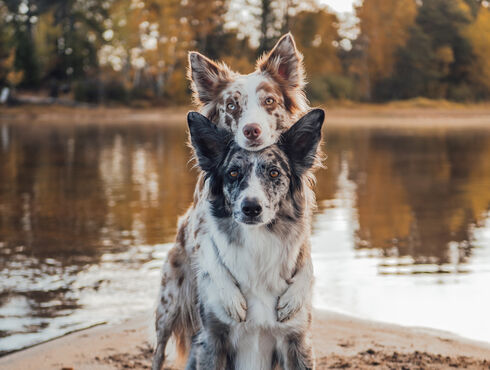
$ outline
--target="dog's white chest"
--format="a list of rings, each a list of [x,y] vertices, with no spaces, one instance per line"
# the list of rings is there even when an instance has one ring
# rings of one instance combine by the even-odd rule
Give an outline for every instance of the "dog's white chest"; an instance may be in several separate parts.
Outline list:
[[[247,322],[252,325],[272,327],[277,325],[277,300],[288,287],[286,279],[291,277],[293,262],[288,260],[289,253],[278,239],[270,236],[257,229],[246,236],[245,241],[242,246],[230,246],[222,256],[224,262],[232,273],[247,301]]]

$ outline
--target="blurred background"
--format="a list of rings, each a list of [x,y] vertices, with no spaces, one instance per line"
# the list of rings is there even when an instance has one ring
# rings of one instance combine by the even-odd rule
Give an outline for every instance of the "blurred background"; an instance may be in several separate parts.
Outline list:
[[[313,255],[316,274],[314,306],[376,320],[447,330],[469,338],[490,342],[490,289],[490,131],[490,13],[487,0],[309,0],[229,0],[217,1],[165,0],[0,0],[0,125],[0,355],[92,325],[117,321],[153,309],[159,282],[159,270],[174,238],[177,219],[191,202],[196,177],[186,145],[185,115],[191,100],[186,74],[188,50],[197,50],[214,59],[225,60],[233,69],[246,73],[252,71],[256,57],[272,47],[280,35],[290,30],[305,58],[310,102],[328,108],[325,133],[326,169],[319,171],[317,188],[318,210],[314,216]]]
[[[310,99],[316,103],[329,100],[380,101],[421,97],[459,101],[478,101],[490,98],[490,11],[487,0],[371,0],[362,2],[350,0],[230,0],[208,1],[174,0],[1,0],[0,5],[0,86],[52,97],[67,97],[81,102],[130,104],[134,106],[187,104],[189,99],[188,85],[185,78],[188,50],[198,50],[213,59],[224,60],[240,72],[250,72],[258,55],[271,48],[279,35],[291,30],[305,58],[306,69],[310,78],[308,89]]]

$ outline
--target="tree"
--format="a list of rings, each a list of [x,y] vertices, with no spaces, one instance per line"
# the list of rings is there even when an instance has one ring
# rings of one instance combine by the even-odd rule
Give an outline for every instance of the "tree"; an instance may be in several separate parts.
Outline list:
[[[410,28],[408,41],[405,46],[399,48],[393,76],[382,81],[377,90],[379,98],[410,98],[422,95],[433,98],[467,99],[470,92],[467,87],[469,82],[469,71],[473,56],[471,46],[463,32],[473,19],[470,7],[464,0],[425,0],[420,7],[416,19],[416,24]]]
[[[237,25],[236,29],[241,31],[236,34],[250,36],[256,50],[255,57],[259,56],[266,52],[270,51],[279,37],[291,30],[293,21],[297,14],[303,11],[320,11],[321,8],[316,0],[234,0],[230,2],[231,8],[227,16],[228,20]]]
[[[354,89],[354,81],[347,77],[342,76],[343,71],[339,56],[339,43],[341,39],[339,32],[339,21],[336,15],[330,12],[326,9],[317,9],[313,10],[303,10],[291,17],[288,21],[290,25],[289,29],[293,34],[299,50],[303,53],[305,66],[309,82],[307,86],[308,97],[313,101],[322,103],[330,99],[351,99],[355,96]]]
[[[490,64],[488,60],[490,53],[490,9],[482,7],[474,23],[471,24],[466,31],[466,35],[472,47],[473,53],[475,56],[475,60],[471,63],[470,78],[473,84],[474,84],[479,88],[481,96],[480,97],[490,96]]]
[[[100,40],[103,28],[102,24],[106,19],[106,6],[113,0],[101,1],[66,0],[3,0],[1,6],[7,9],[14,33],[12,46],[15,51],[15,69],[23,74],[22,86],[36,88],[45,81],[54,78],[59,80],[76,79],[82,79],[90,69],[97,68],[98,64],[97,51],[99,45],[95,41]],[[5,20],[7,16],[3,15],[1,20]]]
[[[277,24],[278,16],[277,11],[273,8],[276,2],[272,0],[260,0],[260,6],[261,10],[260,15],[260,43],[258,51],[260,55],[261,54],[269,50],[274,46],[273,41],[277,36]]]
[[[410,28],[410,37],[406,45],[397,51],[396,56],[397,60],[393,76],[380,82],[377,87],[377,97],[381,99],[406,99],[419,96],[426,96],[428,92],[428,84],[432,81],[437,81],[440,77],[436,62],[436,57],[432,46],[430,37],[417,25]]]
[[[8,10],[3,1],[0,1],[0,89],[5,86],[17,85],[22,79],[22,73],[15,72],[14,68],[15,54],[15,50],[13,47],[13,35],[14,31],[8,21],[7,23],[8,15]]]
[[[40,74],[39,66],[37,59],[35,44],[33,37],[33,27],[37,18],[37,7],[35,3],[30,3],[25,0],[21,1],[9,0],[4,0],[3,3],[7,10],[8,15],[11,20],[14,33],[12,39],[15,52],[14,69],[22,74],[22,78],[21,85],[28,87],[35,87],[39,84]]]
[[[339,22],[337,16],[324,9],[314,11],[302,11],[294,16],[290,22],[290,29],[294,36],[299,50],[305,55],[305,67],[308,74],[312,75],[329,74],[336,74],[341,72],[340,62],[337,53],[337,46],[340,40],[338,29]]]
[[[225,26],[225,15],[228,9],[228,1],[215,0],[208,2],[183,2],[179,0],[148,0],[144,1],[126,0],[116,0],[109,9],[112,38],[101,49],[99,55],[102,65],[111,67],[117,72],[122,71],[126,86],[133,91],[133,96],[143,98],[170,99],[174,102],[183,103],[188,100],[188,84],[186,80],[187,54],[189,50],[198,50],[213,59],[231,60],[250,67],[250,49],[247,44],[247,39],[237,40],[237,31]]]
[[[397,49],[405,44],[409,35],[409,28],[413,25],[417,11],[416,0],[364,0],[361,6],[356,8],[356,12],[359,19],[360,36],[364,41],[364,46],[366,49],[366,58],[369,82],[368,84],[372,89],[381,80],[391,76],[395,63],[395,53]]]
[[[479,11],[482,7],[484,0],[464,0],[467,5],[468,5],[472,15],[475,19],[478,14]]]
[[[53,0],[44,4],[45,11],[51,10],[53,14],[53,26],[59,30],[59,34],[56,43],[56,61],[49,73],[54,76],[60,79],[69,79],[78,80],[84,78],[90,70],[95,71],[98,67],[97,51],[102,41],[102,35],[104,31],[104,22],[108,17],[106,7],[102,1],[66,0]]]

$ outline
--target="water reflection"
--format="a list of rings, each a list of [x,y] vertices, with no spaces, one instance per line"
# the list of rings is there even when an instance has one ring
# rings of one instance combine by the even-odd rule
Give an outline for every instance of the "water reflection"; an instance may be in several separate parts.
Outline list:
[[[183,127],[145,124],[135,125],[33,125],[27,124],[1,124],[0,133],[0,351],[7,351],[46,339],[67,331],[150,307],[158,281],[158,269],[175,231],[176,219],[190,203],[195,180]],[[343,295],[336,290],[335,278],[347,282],[347,291],[354,292],[355,280],[345,277],[358,267],[351,262],[360,258],[371,266],[374,262],[377,277],[420,274],[465,274],[479,279],[490,271],[489,240],[479,236],[488,217],[490,198],[490,131],[464,131],[412,132],[344,128],[327,130],[326,141],[328,170],[319,172],[317,196],[320,206],[315,222],[313,242],[318,275],[317,302],[328,303]],[[327,261],[345,261],[337,275],[320,267]]]
[[[488,318],[490,265],[490,130],[476,132],[465,131],[417,132],[366,130],[354,132],[347,129],[330,131],[328,136],[329,170],[319,178],[320,210],[316,217],[314,234],[312,238],[315,270],[317,274],[314,302],[316,306],[340,311],[366,318],[406,325],[430,327],[454,332],[467,337],[490,342],[490,322]],[[327,193],[323,187],[327,183]]]
[[[188,151],[185,145],[186,136],[182,129],[162,129],[153,125],[127,126],[68,126],[38,127],[27,125],[1,126],[0,193],[0,277],[2,282],[0,298],[0,337],[4,338],[0,350],[14,348],[12,336],[23,333],[44,333],[57,322],[53,319],[68,316],[87,306],[80,303],[81,296],[88,291],[97,292],[102,284],[114,281],[114,272],[119,268],[124,270],[133,262],[135,269],[154,258],[151,253],[144,259],[119,261],[124,267],[113,268],[106,263],[104,256],[129,251],[133,246],[155,245],[172,239],[177,218],[189,203],[194,181],[188,163]],[[107,278],[87,279],[87,285],[79,286],[80,277],[94,266],[100,267],[96,274],[109,274]],[[68,321],[59,324],[59,329],[72,330],[82,324]],[[19,338],[19,344],[28,344],[33,341],[31,337]]]
[[[355,247],[377,249],[386,257],[409,256],[400,260],[400,266],[431,264],[425,268],[417,265],[410,269],[393,270],[397,272],[404,271],[413,273],[454,271],[450,268],[444,267],[434,270],[433,265],[457,265],[466,262],[472,251],[472,229],[484,222],[490,203],[490,162],[484,159],[490,157],[490,137],[487,133],[475,132],[450,132],[430,135],[421,132],[414,134],[386,132],[373,130],[353,138],[345,155],[349,168],[349,177],[356,185],[356,205],[359,223]]]

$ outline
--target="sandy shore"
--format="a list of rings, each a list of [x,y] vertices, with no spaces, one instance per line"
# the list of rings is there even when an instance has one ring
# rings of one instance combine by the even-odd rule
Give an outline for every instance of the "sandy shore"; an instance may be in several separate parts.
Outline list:
[[[467,340],[445,332],[416,328],[410,328],[362,320],[331,312],[316,311],[313,324],[315,349],[317,360],[317,369],[340,369],[351,368],[374,369],[445,369],[449,368],[490,369],[490,343],[484,343]],[[146,369],[150,368],[151,350],[150,340],[152,336],[149,323],[151,314],[143,317],[134,318],[118,325],[103,325],[68,335],[58,339],[0,358],[0,369],[18,370],[43,369],[72,370],[139,369]],[[173,363],[167,369],[183,368]]]
[[[349,127],[427,129],[478,129],[485,128],[490,129],[490,104],[475,105],[433,106],[424,107],[414,106],[408,107],[402,103],[381,105],[365,105],[359,104],[348,106],[330,103],[320,107],[326,109],[326,127]],[[125,124],[136,123],[174,125],[184,125],[186,113],[193,107],[157,108],[150,108],[140,109],[117,107],[74,108],[57,106],[19,106],[10,108],[0,107],[0,121],[7,123],[52,124],[73,124],[80,125],[96,123],[101,124]]]

